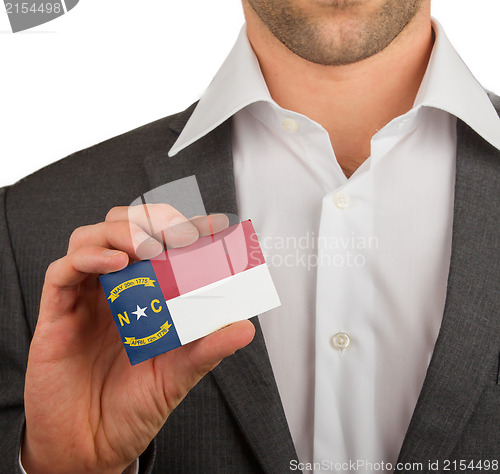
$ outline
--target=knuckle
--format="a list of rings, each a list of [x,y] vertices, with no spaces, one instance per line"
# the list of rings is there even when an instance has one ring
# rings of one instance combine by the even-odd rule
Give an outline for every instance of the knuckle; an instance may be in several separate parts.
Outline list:
[[[161,210],[165,210],[169,212],[173,211],[178,212],[176,208],[175,209],[172,205],[165,203],[159,205]]]
[[[73,231],[70,236],[69,241],[69,246],[70,248],[76,245],[81,240],[83,236],[86,232],[87,227],[85,226],[83,227],[79,227],[74,230]]]
[[[106,221],[114,220],[116,215],[119,213],[120,213],[123,208],[122,206],[116,206],[112,208],[111,208],[106,215],[105,220]]]
[[[76,228],[72,233],[69,239],[68,250],[68,254],[71,253],[89,243],[94,232],[97,232],[104,223],[100,223],[96,224],[84,226]]]
[[[149,210],[148,205],[140,204],[139,205],[129,206],[126,213],[128,221],[139,221],[143,219],[148,218],[147,217]]]
[[[145,205],[148,211],[148,212],[152,212],[160,215],[165,214],[178,213],[179,211],[171,205],[166,203],[158,203],[154,204],[147,204]]]
[[[53,278],[58,272],[58,268],[60,264],[61,259],[54,261],[49,264],[46,270],[45,277],[45,282],[50,282]]]

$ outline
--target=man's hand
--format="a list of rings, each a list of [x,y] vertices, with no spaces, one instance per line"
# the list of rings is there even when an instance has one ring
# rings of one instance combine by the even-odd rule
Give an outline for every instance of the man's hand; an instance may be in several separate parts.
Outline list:
[[[248,320],[236,323],[206,337],[134,366],[129,362],[98,279],[99,275],[123,269],[131,261],[154,257],[163,250],[163,242],[175,248],[194,242],[201,235],[227,227],[227,218],[220,216],[207,221],[201,218],[188,222],[172,207],[164,204],[131,208],[121,207],[110,210],[105,222],[77,229],[71,237],[67,255],[49,266],[46,274],[38,322],[30,350],[26,379],[25,396],[26,428],[22,452],[22,462],[28,474],[45,473],[120,473],[143,452],[174,409],[197,382],[223,359],[249,343],[255,334],[253,326]]]

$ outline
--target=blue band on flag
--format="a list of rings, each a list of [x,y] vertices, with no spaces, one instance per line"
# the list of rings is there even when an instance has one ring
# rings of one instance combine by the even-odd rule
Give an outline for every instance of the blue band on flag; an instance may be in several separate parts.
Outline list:
[[[141,261],[131,265],[120,271],[101,276],[100,280],[113,315],[115,323],[119,331],[128,356],[132,365],[136,364],[181,346],[179,338],[152,265],[150,261]]]

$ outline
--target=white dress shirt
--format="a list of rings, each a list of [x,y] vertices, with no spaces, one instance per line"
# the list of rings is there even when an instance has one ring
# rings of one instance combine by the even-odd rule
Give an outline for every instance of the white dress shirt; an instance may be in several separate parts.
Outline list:
[[[283,305],[259,318],[300,465],[293,464],[308,472],[346,472],[356,462],[356,472],[373,472],[378,467],[368,463],[384,463],[387,470],[393,469],[419,395],[442,320],[450,261],[456,149],[456,119],[463,120],[492,145],[500,149],[500,121],[487,95],[465,66],[437,22],[433,21],[436,39],[427,71],[411,111],[393,120],[371,138],[371,155],[348,180],[341,170],[325,128],[303,115],[281,108],[271,98],[244,28],[232,51],[200,101],[169,155],[174,155],[233,116],[233,154],[239,216],[252,219]]]

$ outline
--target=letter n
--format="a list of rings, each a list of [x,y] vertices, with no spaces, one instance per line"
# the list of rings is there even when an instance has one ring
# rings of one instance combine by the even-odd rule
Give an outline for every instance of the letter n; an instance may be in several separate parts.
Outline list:
[[[123,315],[119,313],[118,316],[119,321],[121,326],[124,326],[124,322],[128,324],[130,324],[130,321],[126,311],[124,311],[124,315]]]

